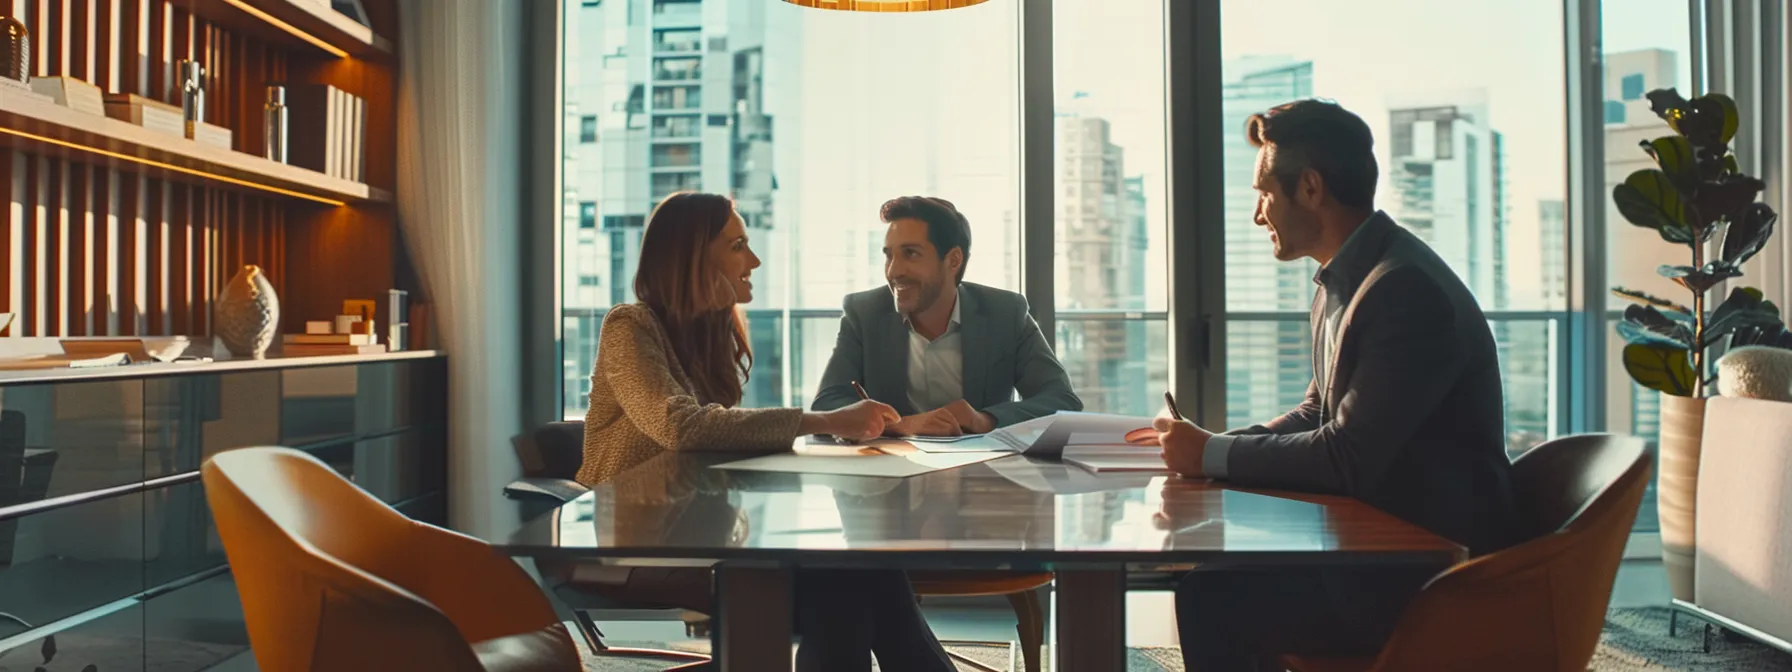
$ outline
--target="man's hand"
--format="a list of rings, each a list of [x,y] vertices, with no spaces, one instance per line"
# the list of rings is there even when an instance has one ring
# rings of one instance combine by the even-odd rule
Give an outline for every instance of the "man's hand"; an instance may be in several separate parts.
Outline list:
[[[1197,478],[1207,477],[1202,467],[1206,443],[1213,434],[1188,421],[1160,417],[1155,419],[1154,426],[1160,433],[1159,441],[1165,463],[1170,469],[1188,477]]]
[[[957,418],[943,408],[933,411],[907,416],[885,428],[885,434],[892,436],[957,436],[962,433]]]
[[[995,430],[995,418],[987,413],[978,411],[963,399],[959,399],[939,409],[951,414],[965,433],[976,434],[983,434]]]

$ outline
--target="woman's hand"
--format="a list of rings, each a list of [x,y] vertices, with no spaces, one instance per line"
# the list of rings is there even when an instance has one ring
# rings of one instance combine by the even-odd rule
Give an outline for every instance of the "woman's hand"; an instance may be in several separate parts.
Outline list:
[[[863,441],[879,437],[884,433],[886,426],[901,422],[901,417],[891,406],[875,401],[865,400],[837,410],[818,413],[806,413],[802,427],[805,433],[823,433],[850,440]]]

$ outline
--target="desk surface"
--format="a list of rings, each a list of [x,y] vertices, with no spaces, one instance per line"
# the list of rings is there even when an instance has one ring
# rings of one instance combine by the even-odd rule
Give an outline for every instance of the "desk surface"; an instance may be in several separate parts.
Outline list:
[[[1163,567],[1224,559],[1261,564],[1449,564],[1464,556],[1460,546],[1351,498],[1240,489],[1218,483],[1157,474],[1092,474],[1076,468],[1016,456],[902,479],[716,470],[708,467],[740,456],[666,453],[532,521],[499,545],[511,554],[541,557],[644,558],[719,561],[801,562],[807,566],[823,565],[1028,570],[1098,566]]]

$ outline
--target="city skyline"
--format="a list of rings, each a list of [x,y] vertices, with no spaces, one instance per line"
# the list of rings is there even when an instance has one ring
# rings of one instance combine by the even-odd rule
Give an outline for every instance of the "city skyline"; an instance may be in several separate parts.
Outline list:
[[[1011,0],[993,0],[945,22],[910,17],[874,26],[857,16],[737,0],[661,3],[638,0],[577,8],[597,15],[568,21],[567,99],[566,306],[590,312],[627,298],[639,228],[650,205],[673,188],[697,188],[736,195],[766,269],[755,274],[753,403],[801,405],[832,348],[836,318],[779,311],[833,311],[846,293],[883,285],[877,205],[896,194],[931,193],[954,200],[973,222],[974,252],[966,279],[1018,291],[1019,153],[1016,10]],[[1312,371],[1305,314],[1312,295],[1312,262],[1276,262],[1263,231],[1252,222],[1254,150],[1243,139],[1243,116],[1293,99],[1317,96],[1339,100],[1370,123],[1384,174],[1379,204],[1434,243],[1489,310],[1561,310],[1565,299],[1563,257],[1562,159],[1526,150],[1561,133],[1562,120],[1520,93],[1514,105],[1501,92],[1549,90],[1549,83],[1511,74],[1485,79],[1475,63],[1434,87],[1408,76],[1392,87],[1369,66],[1414,48],[1395,44],[1328,60],[1248,52],[1225,60],[1226,303],[1233,312],[1286,314],[1288,319],[1228,322],[1227,423],[1234,426],[1270,417],[1299,402]],[[1054,2],[1057,142],[1057,309],[1166,310],[1167,211],[1162,36],[1102,14],[1101,4]],[[1149,390],[1166,385],[1169,336],[1162,321],[1059,319],[1052,339],[1079,387],[1119,410],[1153,412]],[[1494,325],[1508,385],[1508,423],[1515,445],[1556,431],[1554,351],[1559,335],[1547,320]],[[576,381],[589,374],[593,353],[567,348],[568,404],[582,406]],[[1098,180],[1065,184],[1065,164],[1092,161],[1104,167]],[[567,342],[594,343],[596,323],[568,327]],[[1152,2],[1114,10],[1144,20],[1162,9]],[[1074,229],[1087,209],[1097,214],[1094,238]],[[1228,23],[1228,53],[1249,39]],[[1066,135],[1066,119],[1098,127]],[[1441,132],[1453,153],[1436,155]],[[1318,48],[1292,38],[1276,42]]]

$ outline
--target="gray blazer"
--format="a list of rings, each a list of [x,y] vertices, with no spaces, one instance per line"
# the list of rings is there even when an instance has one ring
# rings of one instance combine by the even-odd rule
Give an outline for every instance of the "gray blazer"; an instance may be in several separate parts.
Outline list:
[[[1324,286],[1346,300],[1329,374],[1317,378],[1299,407],[1269,422],[1234,432],[1224,449],[1205,458],[1222,460],[1218,474],[1241,485],[1349,495],[1464,545],[1477,555],[1506,547],[1525,538],[1516,498],[1510,461],[1505,452],[1501,379],[1494,338],[1474,297],[1444,261],[1415,236],[1377,212],[1327,266]],[[1316,345],[1325,302],[1317,300],[1312,311]]]
[[[995,417],[998,428],[1061,410],[1081,411],[1083,404],[1073,391],[1068,377],[1031,316],[1025,298],[1018,294],[971,283],[961,283],[958,287],[964,365],[963,374],[964,399],[974,407]],[[889,404],[905,416],[919,412],[908,402],[908,328],[887,287],[847,295],[837,341],[811,408],[818,411],[833,410],[860,401],[851,383],[858,380],[872,399]]]

